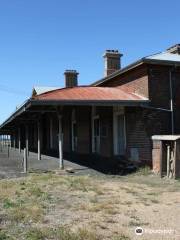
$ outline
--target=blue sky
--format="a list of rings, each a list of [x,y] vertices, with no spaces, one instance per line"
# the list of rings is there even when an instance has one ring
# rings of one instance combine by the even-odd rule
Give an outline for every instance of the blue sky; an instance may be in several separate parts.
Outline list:
[[[179,30],[180,16],[179,12],[180,6],[180,0],[146,0],[82,0],[0,0],[0,122],[6,119],[11,112],[31,94],[31,90],[34,85],[60,86],[64,86],[64,78],[63,73],[65,69],[75,69],[79,71],[79,84],[88,84],[103,77],[103,60],[102,56],[105,49],[119,49],[124,55],[122,59],[122,67],[144,56],[161,51],[172,45],[180,42],[180,34]]]

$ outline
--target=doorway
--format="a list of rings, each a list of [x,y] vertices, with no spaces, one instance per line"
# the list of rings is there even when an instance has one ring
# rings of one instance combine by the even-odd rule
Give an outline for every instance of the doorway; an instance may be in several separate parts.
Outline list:
[[[72,151],[76,151],[77,149],[77,125],[76,121],[72,121]]]
[[[94,118],[93,116],[93,152],[96,153],[100,153],[100,121],[99,116],[95,116]]]
[[[117,155],[121,155],[121,156],[125,155],[126,143],[126,139],[125,122],[125,115],[121,113],[114,113],[114,145],[114,154]]]
[[[72,150],[73,152],[77,151],[77,129],[76,114],[75,109],[73,109],[72,113],[71,126],[71,130],[72,144]]]

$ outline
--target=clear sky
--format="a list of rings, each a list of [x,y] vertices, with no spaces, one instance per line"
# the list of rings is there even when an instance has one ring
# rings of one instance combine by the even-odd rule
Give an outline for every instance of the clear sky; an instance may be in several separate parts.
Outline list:
[[[99,79],[103,76],[103,60],[102,56],[105,49],[119,49],[124,55],[122,59],[122,65],[124,66],[144,56],[161,51],[172,45],[180,42],[180,13],[179,15],[180,4],[180,0],[69,0],[0,0],[0,122],[6,119],[12,111],[28,97],[29,97],[33,86],[64,86],[64,78],[63,73],[65,69],[75,69],[79,71],[79,84],[84,85]]]

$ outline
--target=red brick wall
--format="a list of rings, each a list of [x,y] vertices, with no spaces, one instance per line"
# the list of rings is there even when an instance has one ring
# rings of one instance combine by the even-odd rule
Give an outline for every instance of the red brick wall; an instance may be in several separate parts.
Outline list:
[[[180,134],[180,70],[177,70],[175,74],[174,75],[173,87],[174,89],[174,108],[175,112],[174,116],[175,120],[175,132],[176,134]]]
[[[170,109],[170,71],[172,71],[172,86],[173,92],[174,112],[174,117],[175,133],[178,134],[180,133],[180,127],[179,123],[180,115],[180,68],[173,69],[172,67],[155,65],[150,65],[149,68],[149,94],[152,106],[157,107],[168,109]],[[171,131],[168,132],[171,133]]]
[[[160,141],[155,141],[157,140],[153,141],[152,159],[153,167],[153,171],[156,173],[160,173],[161,165],[162,158],[161,154],[162,146],[162,142]]]
[[[146,65],[142,65],[138,67],[119,76],[115,77],[112,79],[108,81],[101,84],[100,85],[100,86],[117,87],[121,87],[121,88],[126,90],[127,91],[133,92],[140,95],[144,96],[148,98],[149,95],[148,90],[148,70]]]
[[[149,65],[149,96],[151,101],[151,105],[155,107],[159,107],[169,109],[170,107],[170,97],[169,72],[169,68],[166,66]]]
[[[152,145],[151,136],[154,135],[162,134],[166,134],[168,133],[169,123],[169,117],[168,113],[159,111],[154,111],[141,108],[128,107],[127,109],[126,107],[126,124],[127,146],[127,156],[130,157],[130,149],[133,148],[137,148],[139,153],[139,160],[143,162],[147,162],[151,163],[152,159]]]

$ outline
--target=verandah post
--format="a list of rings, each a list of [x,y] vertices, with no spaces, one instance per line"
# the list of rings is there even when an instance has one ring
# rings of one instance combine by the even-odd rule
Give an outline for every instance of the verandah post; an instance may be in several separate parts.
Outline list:
[[[29,133],[28,129],[29,131],[28,126],[27,124],[25,128],[26,128],[26,147],[27,157],[29,154]]]
[[[1,153],[2,151],[2,135],[0,135],[0,141],[1,139],[0,148]]]
[[[16,132],[14,131],[13,146],[14,150],[16,149]]]
[[[28,149],[24,148],[24,159],[23,163],[24,173],[27,173],[27,150]]]
[[[38,161],[42,160],[41,159],[41,124],[39,119],[38,121],[38,125],[37,123],[38,127]]]
[[[62,137],[62,116],[58,114],[59,130],[58,138],[59,140],[59,165],[60,169],[64,169],[63,153],[62,140],[63,142]]]
[[[19,147],[18,145],[19,149],[19,153],[21,153],[21,128],[19,126],[18,131],[18,141]]]

